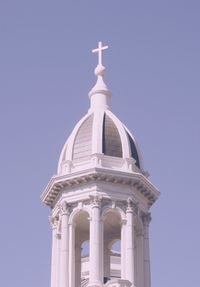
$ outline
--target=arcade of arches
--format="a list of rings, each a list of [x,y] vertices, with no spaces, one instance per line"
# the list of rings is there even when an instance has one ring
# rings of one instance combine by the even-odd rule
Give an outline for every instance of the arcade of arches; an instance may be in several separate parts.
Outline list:
[[[136,254],[144,254],[145,250],[148,250],[148,235],[145,240],[144,233],[148,226],[146,219],[150,220],[149,214],[145,215],[138,210],[137,206],[131,198],[123,205],[118,206],[112,202],[110,204],[97,197],[93,197],[88,204],[71,208],[66,202],[63,202],[60,211],[60,215],[54,220],[57,226],[54,238],[54,249],[53,254],[58,258],[52,261],[59,263],[55,269],[57,269],[57,274],[60,278],[62,287],[62,282],[67,282],[67,286],[73,287],[88,286],[99,286],[113,279],[124,279],[133,282],[142,280],[143,276],[143,271],[141,275],[135,270],[148,270],[150,266],[145,266],[145,262]],[[61,248],[56,250],[56,246]]]

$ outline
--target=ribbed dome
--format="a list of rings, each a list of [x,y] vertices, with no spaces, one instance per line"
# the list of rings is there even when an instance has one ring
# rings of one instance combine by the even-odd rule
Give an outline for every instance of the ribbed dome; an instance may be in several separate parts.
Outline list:
[[[58,169],[58,173],[61,173],[62,167],[61,169],[62,164],[68,161],[84,161],[90,158],[94,154],[103,154],[107,156],[119,158],[133,158],[135,161],[135,165],[139,168],[141,168],[141,164],[140,153],[137,145],[134,138],[128,130],[114,114],[109,110],[99,110],[93,112],[91,111],[83,118],[78,122],[74,129],[63,148],[60,158],[59,163]]]
[[[62,150],[58,166],[58,174],[64,174],[70,165],[86,166],[94,155],[103,155],[114,159],[130,159],[132,163],[134,163],[137,168],[141,169],[141,158],[139,150],[134,138],[128,130],[114,114],[109,110],[111,93],[104,82],[103,75],[104,77],[105,67],[100,64],[95,68],[95,74],[97,77],[97,81],[95,85],[89,93],[90,103],[90,108],[86,116],[81,119],[77,124],[69,137]]]

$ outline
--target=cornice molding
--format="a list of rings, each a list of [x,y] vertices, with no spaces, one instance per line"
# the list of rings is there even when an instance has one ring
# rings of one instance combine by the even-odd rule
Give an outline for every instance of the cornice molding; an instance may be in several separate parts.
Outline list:
[[[148,201],[148,205],[151,206],[156,200],[160,194],[158,190],[143,174],[139,173],[130,173],[99,168],[94,168],[68,175],[60,176],[53,176],[43,193],[42,192],[41,198],[44,203],[53,208],[55,200],[59,193],[63,191],[63,189],[73,187],[91,182],[93,183],[97,182],[101,182],[125,185],[131,186],[137,189]]]

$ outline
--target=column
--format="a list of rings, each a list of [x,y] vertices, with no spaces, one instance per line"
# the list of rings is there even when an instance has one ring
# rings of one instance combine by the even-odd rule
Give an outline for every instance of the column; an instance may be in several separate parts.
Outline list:
[[[71,224],[69,224],[69,287],[74,287],[75,285],[75,223]]]
[[[144,237],[143,228],[140,224],[137,229],[136,246],[136,260],[137,264],[136,269],[137,276],[136,280],[137,282],[136,286],[142,287],[146,287],[144,284]]]
[[[59,227],[60,223],[60,218],[58,222],[57,230],[56,239],[57,237],[56,244],[56,261],[57,259],[56,268],[56,287],[60,287],[61,285],[60,267],[61,262],[60,258],[61,260],[61,240],[60,225]]]
[[[90,220],[90,271],[89,278],[90,276],[89,285],[94,287],[98,286],[102,286],[101,269],[102,271],[101,261],[102,263],[101,256],[101,249],[102,251],[101,243],[102,245],[101,238],[102,238],[101,234],[100,213],[100,206],[101,200],[99,197],[95,196],[91,198],[92,216]]]
[[[57,283],[56,285],[56,265],[57,261],[56,257],[57,253],[56,249],[57,245],[57,230],[58,218],[54,217],[50,217],[50,222],[52,229],[52,248],[51,265],[51,287],[56,287]]]
[[[102,218],[100,220],[100,235],[101,233],[100,237],[101,235],[100,240],[100,249],[101,247],[100,254],[100,277],[102,280],[103,283],[104,271],[104,226]]]
[[[121,279],[125,279],[126,277],[126,221],[127,220],[123,219],[121,225]]]
[[[150,213],[146,213],[148,214],[143,215],[143,219],[144,233],[144,282],[145,280],[144,285],[146,287],[150,287],[151,285],[150,265],[150,260],[149,243],[149,224],[151,220],[151,216]]]
[[[127,204],[126,217],[127,221],[126,226],[126,279],[130,281],[132,284],[132,286],[135,286],[135,263],[134,256],[135,238],[134,225],[135,213],[135,209],[134,211],[135,206],[133,205],[135,205],[132,199],[128,199]]]
[[[68,287],[69,285],[69,241],[69,227],[68,229],[69,212],[68,207],[66,202],[63,202],[61,206],[61,264],[60,269],[61,283],[61,287]]]

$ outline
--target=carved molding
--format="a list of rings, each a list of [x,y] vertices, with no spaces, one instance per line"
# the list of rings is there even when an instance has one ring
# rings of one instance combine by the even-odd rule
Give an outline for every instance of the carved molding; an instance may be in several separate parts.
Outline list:
[[[60,211],[61,215],[69,214],[69,206],[67,202],[65,201],[61,203],[60,207]]]
[[[138,203],[131,197],[130,196],[127,200],[127,207],[126,212],[133,212],[136,216],[138,213]]]
[[[53,178],[43,193],[41,197],[43,201],[49,206],[53,207],[58,194],[63,187],[68,188],[84,183],[90,182],[95,182],[95,183],[99,181],[104,182],[117,183],[135,187],[148,201],[149,207],[155,202],[159,195],[159,191],[140,173],[136,173],[134,177],[125,177],[118,174],[114,174],[114,171],[110,172],[92,172],[74,177],[67,175],[63,177],[58,176],[57,178]]]
[[[144,226],[147,226],[148,227],[150,222],[152,218],[151,217],[151,213],[143,213],[141,217],[143,222]]]
[[[96,195],[90,195],[90,203],[92,208],[96,207],[100,208],[101,206],[102,200],[102,196]]]
[[[53,229],[57,229],[59,220],[59,217],[58,216],[54,216],[53,218],[53,216],[49,216],[49,221],[52,228]]]

